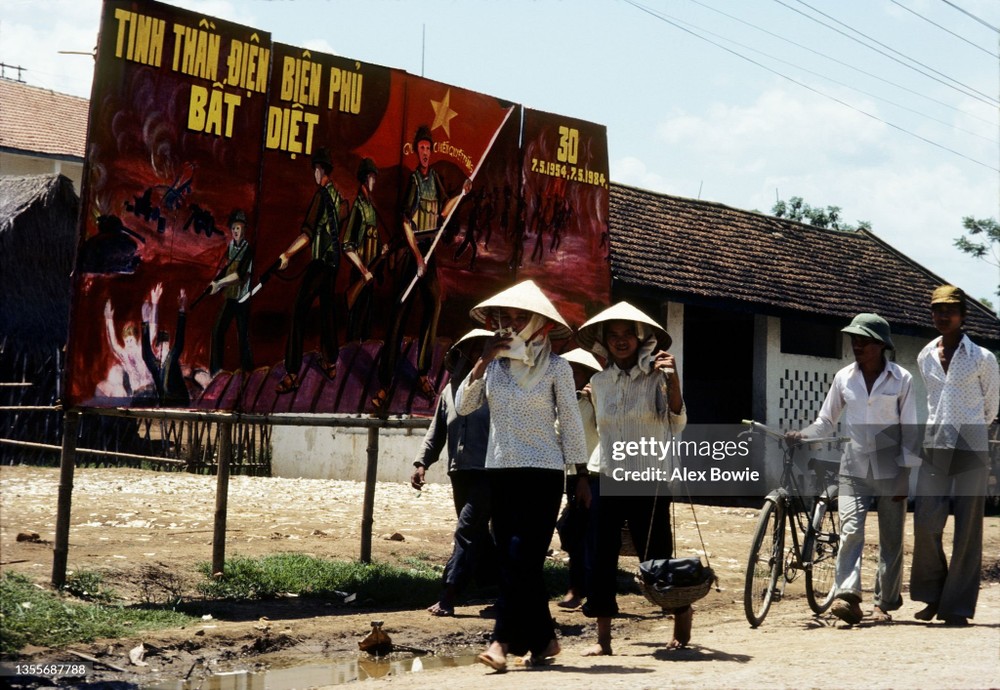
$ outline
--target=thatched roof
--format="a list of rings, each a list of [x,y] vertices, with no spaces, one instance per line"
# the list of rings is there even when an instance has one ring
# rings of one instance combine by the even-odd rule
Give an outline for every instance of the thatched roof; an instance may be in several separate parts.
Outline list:
[[[877,312],[890,322],[895,332],[927,336],[937,335],[929,322],[929,297],[935,286],[947,282],[867,231],[834,231],[720,204],[662,194],[612,183],[610,191],[610,236],[612,275],[616,283],[635,288],[658,291],[661,298],[684,303],[698,303],[782,316],[791,315],[846,320],[861,312]],[[970,300],[965,330],[982,345],[1000,346],[1000,319],[976,301]]]
[[[78,236],[77,229],[79,202],[71,181],[63,175],[35,175],[31,176],[0,176],[0,339],[40,347],[61,346],[66,342],[71,284],[70,279]]]

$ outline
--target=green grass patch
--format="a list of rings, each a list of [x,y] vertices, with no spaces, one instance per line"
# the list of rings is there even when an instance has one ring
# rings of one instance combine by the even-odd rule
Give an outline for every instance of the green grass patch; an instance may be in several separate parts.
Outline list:
[[[143,630],[182,626],[195,619],[180,613],[169,610],[122,606],[103,603],[76,603],[68,601],[63,595],[37,587],[25,576],[13,573],[4,573],[0,580],[0,653],[13,654],[27,644],[51,647],[60,647],[79,642],[90,642],[96,639],[122,637]]]
[[[68,575],[63,589],[75,597],[86,601],[102,603],[111,603],[116,597],[114,590],[105,587],[103,583],[103,576],[99,573],[92,571],[78,571]]]
[[[208,562],[198,564],[198,570],[207,578],[199,587],[199,592],[210,598],[237,600],[268,599],[287,594],[337,599],[344,593],[357,595],[357,601],[376,606],[418,607],[435,600],[441,593],[442,567],[417,556],[403,557],[397,566],[381,562],[369,564],[352,561],[325,560],[302,554],[276,554],[257,558],[236,557],[225,562],[223,578],[211,579],[211,566]],[[569,574],[567,564],[545,560],[544,577],[550,596],[560,597],[568,590]],[[481,587],[472,582],[462,596],[469,598],[497,595],[496,587]]]
[[[302,554],[275,554],[258,558],[236,557],[225,562],[223,577],[216,579],[211,578],[211,565],[205,562],[198,565],[199,572],[206,576],[207,581],[199,585],[199,590],[208,597],[226,599],[269,599],[286,593],[324,598],[340,598],[340,593],[357,594],[357,602],[370,602],[378,606],[418,605],[437,596],[440,590],[440,574],[428,563],[412,558],[398,566],[380,562],[365,564],[359,562],[326,560]]]

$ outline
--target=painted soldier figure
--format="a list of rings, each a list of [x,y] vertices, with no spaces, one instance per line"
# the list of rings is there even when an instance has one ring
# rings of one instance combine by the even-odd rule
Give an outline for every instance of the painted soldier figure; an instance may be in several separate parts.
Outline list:
[[[419,333],[419,350],[417,359],[418,391],[430,399],[436,394],[434,385],[428,377],[441,307],[440,286],[433,259],[425,261],[425,256],[432,245],[442,223],[461,199],[471,188],[471,180],[466,180],[460,193],[449,197],[441,177],[430,165],[433,140],[429,126],[423,125],[418,128],[414,138],[413,147],[417,155],[417,167],[410,177],[402,208],[404,235],[410,251],[406,255],[399,276],[399,291],[394,301],[396,310],[391,329],[380,358],[378,373],[380,389],[372,401],[377,410],[382,411],[388,401],[390,384],[398,363],[404,330],[413,303],[411,299],[401,304],[401,297],[416,275],[416,297],[421,303],[421,319]]]
[[[230,214],[228,224],[232,237],[227,246],[223,264],[217,278],[211,282],[209,289],[210,295],[223,291],[225,302],[218,316],[212,332],[210,354],[210,372],[213,376],[223,369],[226,334],[235,318],[240,354],[240,367],[245,372],[253,371],[253,359],[248,335],[249,313],[250,302],[243,298],[249,293],[253,259],[253,254],[246,237],[247,216],[242,209],[235,209]]]
[[[290,331],[287,342],[284,362],[286,373],[275,390],[281,395],[298,389],[300,382],[299,372],[302,361],[303,333],[309,311],[316,299],[320,301],[320,335],[321,355],[318,361],[319,368],[329,380],[336,376],[339,347],[337,338],[334,290],[341,252],[340,233],[341,218],[340,209],[345,200],[329,178],[334,166],[327,148],[320,148],[311,156],[314,178],[317,186],[302,224],[300,233],[279,257],[279,270],[285,270],[294,255],[309,246],[311,250],[311,259],[304,272],[295,301]]]
[[[360,186],[345,227],[344,236],[344,250],[358,271],[352,274],[352,285],[348,294],[348,340],[366,341],[371,335],[373,277],[372,269],[378,260],[388,253],[389,246],[386,232],[379,224],[372,197],[378,173],[378,169],[373,159],[365,157],[360,163],[357,174]]]

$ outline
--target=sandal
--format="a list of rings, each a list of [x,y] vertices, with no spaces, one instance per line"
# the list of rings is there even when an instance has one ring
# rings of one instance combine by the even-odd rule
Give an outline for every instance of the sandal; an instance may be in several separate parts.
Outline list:
[[[454,608],[450,606],[444,605],[443,606],[439,601],[426,609],[432,616],[439,617],[452,617],[455,615]]]
[[[335,378],[337,371],[337,366],[336,362],[330,363],[324,358],[320,357],[317,364],[320,369],[329,380],[331,380]]]
[[[279,394],[285,394],[297,390],[300,385],[297,374],[290,373],[286,373],[277,386],[275,391]]]
[[[557,606],[566,609],[578,609],[583,603],[581,598],[575,595],[567,594],[563,599],[557,602]]]
[[[498,673],[504,673],[507,669],[507,664],[505,659],[501,660],[494,657],[487,652],[483,652],[476,656],[476,661],[488,666]]]

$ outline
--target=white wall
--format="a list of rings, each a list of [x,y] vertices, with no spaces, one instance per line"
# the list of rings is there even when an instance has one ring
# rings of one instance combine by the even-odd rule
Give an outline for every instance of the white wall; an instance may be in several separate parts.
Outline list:
[[[367,469],[367,429],[351,429],[345,428],[274,426],[272,433],[272,450],[271,475],[275,477],[335,479],[365,481]],[[408,482],[413,470],[412,464],[425,434],[425,430],[382,429],[379,436],[379,460],[377,480],[381,482]],[[440,460],[427,471],[426,480],[432,483],[443,483],[448,481],[446,473],[447,463]]]
[[[26,156],[5,152],[0,152],[0,175],[11,176],[19,175],[62,174],[72,180],[75,192],[79,195],[81,191],[83,163],[64,161],[48,158]]]

